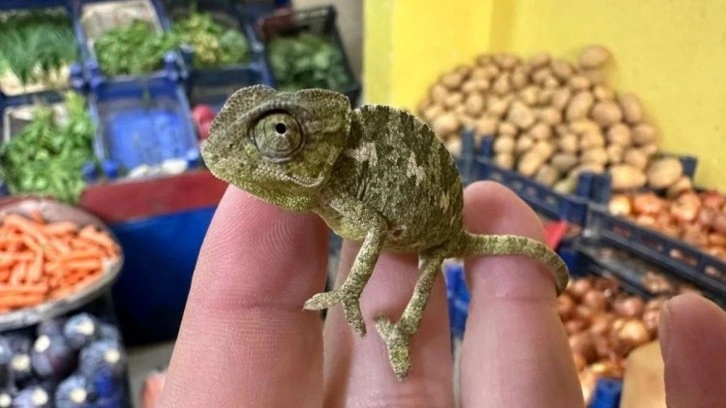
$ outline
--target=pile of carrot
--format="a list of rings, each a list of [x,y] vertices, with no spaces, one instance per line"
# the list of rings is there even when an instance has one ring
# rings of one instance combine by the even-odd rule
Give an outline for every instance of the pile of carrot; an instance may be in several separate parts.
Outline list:
[[[15,213],[4,216],[0,221],[0,312],[35,306],[49,300],[61,298],[79,290],[102,276],[106,264],[119,258],[120,248],[110,235],[92,225],[82,226],[69,221],[47,222],[38,212],[34,212],[29,218]]]

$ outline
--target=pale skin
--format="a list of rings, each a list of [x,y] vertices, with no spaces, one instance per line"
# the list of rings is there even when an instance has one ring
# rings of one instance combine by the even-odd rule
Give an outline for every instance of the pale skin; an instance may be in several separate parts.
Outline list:
[[[326,226],[317,216],[291,213],[262,202],[231,186],[219,205],[202,248],[159,407],[297,407],[412,407],[453,408],[452,364],[444,281],[437,277],[417,335],[411,341],[412,370],[403,384],[393,375],[379,339],[373,336],[359,337],[349,330],[341,308],[331,308],[325,323],[315,314],[299,306],[325,286],[327,246]],[[461,400],[464,408],[513,407],[563,408],[584,407],[562,324],[554,311],[555,299],[550,275],[528,257],[469,257],[465,261],[472,294],[470,316],[464,338],[461,373]],[[720,407],[726,398],[726,378],[722,375],[726,365],[726,314],[710,302],[691,294],[668,301],[660,330],[669,408]],[[493,234],[519,234],[541,240],[545,234],[534,213],[510,191],[495,183],[477,182],[465,190],[464,222],[470,232]],[[418,270],[415,257],[383,251],[361,299],[363,311],[381,311],[391,315],[400,315],[415,284]],[[345,241],[339,273],[339,282],[347,276],[360,245]],[[365,313],[365,322],[373,325],[373,316]]]
[[[323,310],[342,303],[349,326],[360,336],[366,335],[366,326],[360,306],[360,298],[372,274],[382,250],[419,255],[421,262],[419,276],[406,307],[397,321],[393,321],[383,313],[375,312],[375,328],[386,345],[391,367],[400,380],[404,380],[410,369],[410,341],[417,332],[435,280],[445,259],[473,255],[526,255],[548,266],[554,278],[554,293],[561,294],[568,282],[567,268],[561,259],[541,242],[524,236],[470,234],[464,227],[462,219],[462,184],[451,155],[427,125],[408,113],[388,106],[369,105],[353,110],[346,96],[331,91],[316,89],[293,92],[278,92],[271,88],[259,85],[241,89],[230,97],[215,120],[202,151],[205,163],[215,176],[268,202],[290,211],[316,213],[341,237],[362,244],[347,279],[336,290],[317,294],[306,301],[304,307],[309,310]]]

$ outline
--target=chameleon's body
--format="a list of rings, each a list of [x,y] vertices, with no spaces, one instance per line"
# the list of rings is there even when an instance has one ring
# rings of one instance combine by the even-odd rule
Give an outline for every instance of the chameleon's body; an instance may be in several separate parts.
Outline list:
[[[528,255],[548,265],[555,274],[558,294],[564,289],[568,280],[567,268],[558,256],[539,241],[517,236],[471,235],[465,231],[462,220],[463,194],[460,177],[450,154],[428,126],[408,113],[388,106],[366,106],[353,110],[346,96],[326,90],[305,90],[292,93],[278,92],[266,86],[252,86],[238,91],[231,96],[215,120],[202,152],[206,164],[216,176],[268,202],[292,211],[312,211],[321,216],[333,231],[345,239],[363,243],[348,277],[339,289],[315,295],[304,304],[307,310],[321,310],[343,302],[347,321],[358,334],[364,335],[366,330],[358,301],[382,250],[417,253],[421,260],[419,276],[411,300],[397,324],[381,314],[375,317],[377,331],[386,342],[392,367],[401,380],[409,371],[409,340],[418,327],[434,281],[445,259],[473,255]]]

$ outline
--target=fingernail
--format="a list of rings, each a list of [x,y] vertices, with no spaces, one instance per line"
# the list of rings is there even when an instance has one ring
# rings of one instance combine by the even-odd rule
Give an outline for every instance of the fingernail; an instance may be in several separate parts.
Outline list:
[[[662,356],[665,364],[669,361],[671,345],[670,347],[669,335],[672,318],[671,300],[668,300],[663,304],[660,316],[659,336]]]

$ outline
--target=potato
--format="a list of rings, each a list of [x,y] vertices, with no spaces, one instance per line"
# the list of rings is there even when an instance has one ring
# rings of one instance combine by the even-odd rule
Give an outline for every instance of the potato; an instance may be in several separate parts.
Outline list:
[[[473,67],[469,65],[459,65],[452,71],[455,73],[463,76],[464,79],[468,77],[472,71]]]
[[[471,114],[469,115],[477,116],[481,114],[484,108],[485,102],[484,98],[478,93],[474,93],[469,95],[466,99],[464,103],[466,113]]]
[[[553,73],[558,79],[565,81],[569,79],[574,72],[572,65],[567,61],[563,59],[555,59],[551,62],[550,66]]]
[[[461,138],[452,137],[454,138],[447,138],[445,144],[446,149],[455,157],[460,157],[462,149],[462,142]]]
[[[594,105],[591,114],[594,121],[603,127],[607,127],[610,125],[621,121],[623,114],[618,104],[612,101],[600,101]]]
[[[482,55],[478,55],[475,59],[476,64],[480,66],[485,66],[490,64],[494,61],[492,55],[488,54],[480,54]]]
[[[569,177],[569,176],[559,181],[553,186],[553,190],[561,194],[571,194],[576,189],[577,183],[577,177]]]
[[[567,88],[560,88],[555,90],[552,97],[551,106],[556,109],[561,110],[561,111],[565,109],[570,101],[572,94],[571,90]]]
[[[550,55],[544,52],[540,52],[534,55],[528,60],[528,65],[533,68],[538,68],[542,67],[546,65],[550,62]]]
[[[589,131],[583,134],[579,142],[580,149],[585,150],[593,148],[605,147],[605,139],[601,132],[598,130],[596,131]]]
[[[538,97],[540,93],[540,89],[535,86],[528,86],[519,92],[519,96],[520,100],[529,106],[533,106],[537,103]]]
[[[544,165],[538,170],[535,176],[535,180],[547,186],[551,186],[555,184],[560,178],[560,174],[558,170],[553,167],[548,165]]]
[[[547,78],[546,78],[543,84],[546,90],[547,89],[556,89],[560,84],[560,82],[554,77],[549,77]]]
[[[421,115],[426,122],[431,123],[436,118],[445,112],[443,108],[439,105],[431,105],[431,106],[427,108],[423,111]]]
[[[434,119],[431,126],[434,131],[436,135],[441,136],[458,131],[460,124],[454,112],[448,112],[441,115]]]
[[[552,158],[550,164],[555,168],[561,173],[566,173],[576,165],[577,165],[579,161],[578,157],[573,154],[565,153],[556,153]]]
[[[515,56],[514,54],[508,53],[504,53],[493,56],[493,60],[498,66],[503,69],[511,69],[520,61],[519,57]]]
[[[550,105],[553,96],[556,90],[554,89],[549,88],[545,88],[543,89],[537,89],[539,90],[538,97],[536,103],[540,105]]]
[[[536,151],[532,150],[523,155],[519,161],[517,165],[517,171],[527,177],[532,177],[537,171],[545,162],[546,158]]]
[[[509,122],[514,124],[521,129],[526,129],[534,124],[535,118],[532,110],[523,103],[518,101],[512,103],[507,116],[507,119]]]
[[[515,156],[510,153],[499,153],[494,156],[494,164],[502,168],[510,170],[514,168],[515,160]]]
[[[462,94],[458,92],[453,92],[455,93],[450,93],[447,97],[444,102],[444,106],[448,107],[449,108],[454,108],[458,106],[462,103],[463,99],[463,94]]]
[[[544,140],[549,139],[552,135],[552,128],[547,124],[541,122],[537,122],[529,131],[529,134],[536,140]]]
[[[624,152],[623,162],[632,166],[644,172],[648,164],[648,156],[646,155],[638,149],[631,148]]]
[[[463,82],[464,76],[458,73],[453,72],[455,73],[451,73],[443,75],[440,80],[440,83],[444,85],[447,89],[452,90],[457,90]]]
[[[583,152],[581,156],[581,162],[586,163],[599,164],[604,166],[608,161],[608,156],[605,148],[601,147],[597,147],[595,148],[589,149]]]
[[[561,113],[557,109],[549,107],[551,108],[544,108],[536,112],[536,116],[540,121],[549,125],[553,126],[561,123],[562,119]]]
[[[597,123],[587,119],[579,119],[581,120],[574,121],[569,124],[569,129],[573,132],[577,134],[582,134],[590,132],[600,132],[600,128]]]
[[[475,117],[469,115],[465,112],[461,112],[463,113],[457,113],[457,118],[461,124],[461,127],[467,130],[472,130],[475,126],[475,124],[477,120]]]
[[[613,191],[617,192],[637,189],[645,186],[647,180],[645,174],[640,170],[627,164],[613,165],[609,170],[611,177],[611,186]]]
[[[606,147],[606,152],[608,156],[608,163],[613,164],[617,164],[622,163],[624,154],[624,148],[620,145],[612,144]]]
[[[514,152],[515,145],[515,141],[514,137],[510,136],[498,136],[494,141],[493,145],[493,149],[495,153],[508,153],[510,154]]]
[[[547,161],[554,153],[556,148],[553,142],[541,140],[536,142],[532,148],[531,152],[536,152],[542,156]]]
[[[593,94],[598,101],[609,101],[613,100],[615,96],[614,91],[602,85],[598,85],[593,88]]]
[[[647,124],[641,124],[632,128],[633,143],[639,146],[650,144],[656,142],[657,137],[657,133],[656,129],[652,126]]]
[[[489,90],[490,86],[490,84],[489,80],[483,79],[479,79],[474,82],[476,89],[476,91],[483,92]]]
[[[500,135],[512,136],[512,137],[517,135],[518,131],[517,127],[513,124],[508,122],[501,122],[498,127],[497,132]]]
[[[537,69],[531,74],[531,80],[537,84],[543,84],[546,79],[552,75],[552,71],[547,67],[544,67]]]
[[[477,92],[477,81],[473,79],[469,79],[464,82],[463,83],[461,87],[461,92],[465,94],[470,95]]]
[[[532,149],[534,145],[534,139],[530,136],[525,134],[517,138],[515,147],[515,151],[517,155],[524,153]]]
[[[443,104],[449,94],[449,92],[446,87],[441,84],[436,84],[431,88],[430,95],[433,102],[439,104]]]
[[[472,69],[469,80],[476,80],[483,79],[487,80],[490,79],[489,72],[488,70],[481,67],[476,67]]]
[[[666,193],[668,197],[673,198],[680,196],[683,192],[690,191],[693,189],[692,182],[690,178],[684,175],[681,178],[668,188],[667,193]]]
[[[528,76],[522,68],[518,68],[511,74],[511,85],[514,90],[519,90],[523,88],[528,84],[529,80]]]
[[[591,45],[584,49],[580,55],[579,60],[579,65],[584,69],[589,69],[600,68],[607,62],[610,57],[610,52],[604,47],[600,45]]]
[[[501,117],[508,111],[510,104],[510,100],[505,98],[500,98],[495,96],[491,96],[487,103],[487,114],[497,117]]]
[[[485,116],[477,121],[474,128],[477,135],[482,135],[487,136],[495,134],[499,124],[499,120],[496,118]]]
[[[485,65],[481,67],[486,73],[488,79],[490,80],[495,78],[500,72],[500,70],[497,65],[493,64],[494,63],[490,63]]]
[[[605,170],[604,166],[599,164],[593,163],[581,163],[569,171],[568,176],[577,179],[581,173],[585,172],[589,173],[602,174]]]
[[[652,157],[658,150],[658,148],[656,144],[652,143],[653,144],[648,144],[639,148],[640,151],[648,157]]]
[[[563,152],[573,154],[577,153],[579,149],[578,142],[578,137],[574,134],[568,134],[561,137],[557,142],[559,150]]]
[[[587,117],[594,103],[594,98],[590,92],[586,91],[581,91],[576,93],[567,106],[566,113],[566,117],[568,121],[573,121]]]
[[[622,147],[629,147],[631,144],[631,135],[630,128],[624,124],[620,123],[616,123],[609,128],[607,132],[607,139],[609,143],[621,146]]]
[[[568,135],[573,133],[566,124],[559,124],[554,127],[556,135],[561,137],[567,135]]]
[[[507,72],[498,77],[492,86],[492,90],[495,94],[500,95],[504,95],[510,92],[511,88],[512,89],[510,81],[510,76]]]
[[[582,70],[580,74],[586,77],[592,84],[597,85],[603,84],[605,81],[605,75],[602,70],[596,69],[592,69],[590,70]]]
[[[648,185],[654,189],[660,189],[669,187],[679,180],[683,174],[683,167],[679,159],[672,157],[666,157],[654,161],[648,166],[647,175]]]
[[[586,90],[590,88],[592,84],[589,79],[582,75],[575,75],[570,78],[568,82],[568,86],[575,91],[581,91]]]
[[[643,113],[639,99],[634,94],[630,93],[626,93],[621,95],[619,99],[619,103],[622,109],[625,121],[630,124],[634,125],[640,123],[643,119]]]

